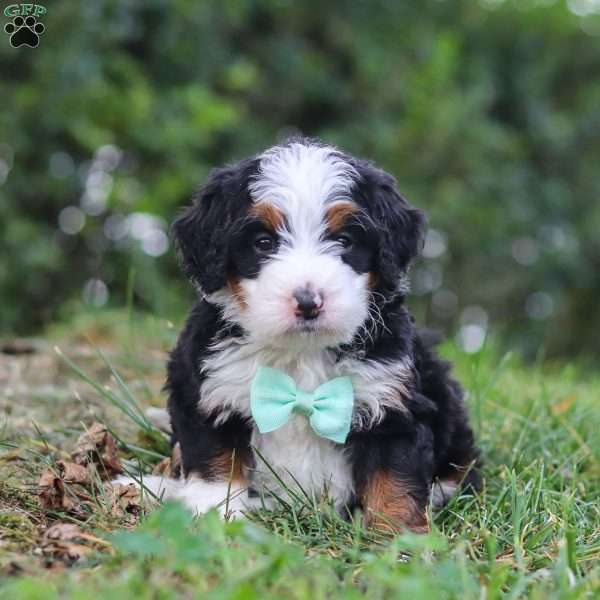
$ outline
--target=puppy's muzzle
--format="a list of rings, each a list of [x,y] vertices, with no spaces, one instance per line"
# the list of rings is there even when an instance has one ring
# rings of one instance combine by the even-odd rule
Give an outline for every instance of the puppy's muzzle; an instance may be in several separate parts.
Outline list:
[[[296,316],[305,320],[313,320],[317,318],[321,312],[323,307],[323,299],[322,294],[314,291],[308,287],[302,287],[295,290],[292,295],[295,302],[295,314]]]

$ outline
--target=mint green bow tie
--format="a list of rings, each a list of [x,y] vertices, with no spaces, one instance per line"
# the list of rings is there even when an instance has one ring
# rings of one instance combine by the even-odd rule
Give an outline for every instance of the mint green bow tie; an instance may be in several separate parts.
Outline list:
[[[286,424],[293,412],[308,417],[313,430],[320,436],[338,443],[344,443],[350,430],[354,397],[352,383],[349,377],[338,377],[330,380],[319,386],[311,393],[298,389],[293,378],[278,369],[267,367],[259,367],[251,385],[250,399],[252,415],[260,432],[265,433],[273,431]]]

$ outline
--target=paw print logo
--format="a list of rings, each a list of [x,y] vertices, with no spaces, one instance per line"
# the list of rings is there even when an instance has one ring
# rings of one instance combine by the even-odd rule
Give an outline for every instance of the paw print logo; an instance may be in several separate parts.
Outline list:
[[[45,30],[44,25],[31,15],[24,18],[17,15],[11,22],[6,24],[4,29],[6,33],[10,35],[10,42],[12,46],[16,48],[25,45],[34,48],[38,46],[39,42],[39,36],[43,34]]]

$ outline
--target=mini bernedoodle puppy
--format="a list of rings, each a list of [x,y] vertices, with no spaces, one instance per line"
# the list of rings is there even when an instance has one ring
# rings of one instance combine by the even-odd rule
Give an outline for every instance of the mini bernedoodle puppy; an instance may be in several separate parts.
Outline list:
[[[459,384],[449,376],[449,365],[434,355],[431,337],[415,328],[405,304],[408,267],[422,246],[426,218],[397,192],[394,178],[370,163],[313,140],[293,139],[259,155],[213,171],[188,208],[174,221],[173,232],[184,270],[199,294],[168,363],[169,410],[173,444],[181,453],[182,479],[145,478],[144,483],[165,498],[179,498],[197,514],[215,507],[236,516],[254,505],[299,486],[310,495],[328,495],[343,514],[359,507],[372,527],[427,531],[429,502],[438,507],[459,489],[478,487],[478,456]]]

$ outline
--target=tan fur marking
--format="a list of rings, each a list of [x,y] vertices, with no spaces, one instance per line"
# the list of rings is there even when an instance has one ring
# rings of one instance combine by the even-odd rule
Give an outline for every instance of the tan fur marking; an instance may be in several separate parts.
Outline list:
[[[358,211],[357,205],[351,202],[338,202],[327,210],[326,220],[327,218],[328,227],[331,232],[335,232],[341,229],[348,218],[350,216]]]
[[[214,458],[211,467],[212,474],[216,479],[221,480],[243,482],[245,481],[245,477],[243,473],[243,464],[242,457],[233,449],[226,449]]]
[[[273,205],[265,202],[260,202],[252,207],[250,211],[251,215],[256,217],[268,226],[272,231],[276,231],[282,227],[284,223],[284,219],[283,215],[279,209]]]
[[[429,529],[426,506],[420,506],[410,492],[409,488],[390,474],[385,472],[378,472],[373,475],[363,495],[363,504],[368,524],[377,529],[388,532],[396,532],[406,528],[418,533],[426,533]]]
[[[246,307],[246,301],[244,293],[240,283],[236,278],[230,277],[228,280],[228,285],[240,308],[243,311]]]
[[[171,458],[171,477],[180,478],[182,471],[182,464],[181,447],[178,441],[173,448]]]
[[[369,272],[368,277],[368,285],[369,289],[374,289],[376,288],[379,281],[379,278],[376,272]]]
[[[176,443],[172,450],[170,457],[166,457],[153,468],[152,475],[159,475],[166,477],[178,479],[181,475],[182,471],[181,462],[181,448],[179,443]]]

